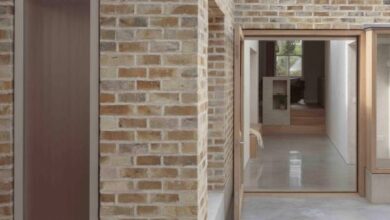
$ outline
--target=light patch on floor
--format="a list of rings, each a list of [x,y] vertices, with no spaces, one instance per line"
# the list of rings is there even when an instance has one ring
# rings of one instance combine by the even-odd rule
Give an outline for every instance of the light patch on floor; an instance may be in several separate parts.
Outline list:
[[[245,191],[276,191],[280,192],[291,191],[334,192],[356,192],[357,183],[356,178],[357,169],[355,165],[347,164],[326,135],[289,135],[280,135],[264,136],[264,143],[265,149],[261,150],[257,159],[251,159],[246,167],[244,181]]]
[[[390,220],[390,205],[376,205],[368,203],[364,198],[356,197],[311,197],[307,198],[283,196],[284,197],[260,196],[245,196],[244,200],[242,220],[247,220]]]

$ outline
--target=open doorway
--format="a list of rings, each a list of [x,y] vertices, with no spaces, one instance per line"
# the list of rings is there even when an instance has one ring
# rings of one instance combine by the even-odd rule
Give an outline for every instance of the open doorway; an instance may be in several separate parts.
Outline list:
[[[250,39],[244,42],[243,113],[244,155],[244,186],[246,192],[357,192],[357,162],[357,102],[358,46],[357,39],[348,37],[337,38],[319,37],[274,37]]]

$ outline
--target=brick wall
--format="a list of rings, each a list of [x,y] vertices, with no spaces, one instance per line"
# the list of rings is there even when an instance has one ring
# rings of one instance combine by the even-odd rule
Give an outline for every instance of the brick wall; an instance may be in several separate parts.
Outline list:
[[[361,29],[365,23],[390,23],[390,0],[277,0],[273,1],[265,0],[235,0],[235,21],[240,24],[243,28],[283,29]]]
[[[142,1],[126,0],[102,0],[101,5],[101,214],[101,219],[146,218],[178,219],[205,219],[207,204],[207,159],[207,4],[207,0],[170,0],[146,0]]]
[[[225,179],[224,175],[225,171],[224,169],[225,157],[224,153],[225,143],[224,117],[225,111],[225,52],[224,16],[209,17],[209,26],[208,69],[208,87],[209,89],[208,94],[209,104],[208,113],[209,117],[208,144],[208,181],[209,189],[213,190],[218,189],[223,189]]]
[[[234,4],[233,0],[228,0],[225,4],[227,8],[225,14],[225,52],[226,50],[225,59],[225,66],[224,99],[225,99],[224,104],[225,108],[224,117],[224,132],[225,136],[224,141],[225,148],[224,146],[225,174],[225,195],[228,197],[226,201],[226,207],[230,206],[230,197],[232,193],[233,183],[233,94],[233,88],[234,76],[233,72],[234,56],[233,52],[234,26]]]
[[[198,176],[197,181],[198,185],[198,195],[197,199],[198,203],[198,209],[197,220],[206,220],[207,218],[208,203],[207,188],[207,173],[208,131],[208,30],[208,0],[198,0],[198,49],[197,47],[198,55],[198,70],[197,74],[198,84],[198,98],[197,102],[198,110],[198,128],[197,132],[198,140],[197,148],[198,162]]]
[[[209,20],[209,74],[208,78],[209,86],[209,147],[208,145],[209,152],[208,156],[209,162],[208,172],[209,180],[209,190],[224,190],[226,194],[226,202],[229,203],[232,190],[233,156],[233,61],[233,1],[224,1],[218,0],[216,1],[211,1]]]
[[[225,211],[228,212],[232,194],[233,178],[233,15],[233,1],[213,0],[209,2],[209,53],[208,64],[209,68],[208,73],[209,90],[208,94],[209,102],[209,123],[208,146],[209,151],[208,156],[208,186],[209,190],[223,191],[225,195]]]
[[[230,169],[232,162],[232,142],[233,98],[232,52],[231,43],[227,34],[229,30],[224,26],[228,25],[224,16],[209,17],[209,71],[208,81],[209,83],[209,144],[209,153],[208,157],[209,161],[209,189],[216,190],[223,189],[230,176]]]
[[[0,219],[12,219],[13,213],[12,195],[13,173],[13,32],[14,4],[13,0],[2,0],[0,3]]]

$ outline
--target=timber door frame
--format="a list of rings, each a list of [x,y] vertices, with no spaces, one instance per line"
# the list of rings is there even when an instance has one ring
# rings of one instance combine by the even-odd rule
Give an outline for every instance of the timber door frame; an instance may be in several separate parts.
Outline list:
[[[242,128],[243,122],[242,112],[243,114],[241,100],[243,95],[242,88],[243,63],[244,39],[244,35],[241,28],[237,25],[234,30],[234,95],[233,118],[234,116],[233,133],[233,164],[234,174],[233,187],[234,193],[233,191],[234,199],[233,197],[234,211],[234,220],[241,220],[241,213],[243,198],[244,191],[243,182],[243,153]]]
[[[356,193],[363,197],[365,196],[365,172],[367,164],[368,137],[369,113],[367,107],[368,102],[370,101],[369,90],[370,86],[366,70],[366,34],[365,30],[272,30],[250,29],[243,29],[244,40],[252,38],[295,37],[300,38],[319,38],[323,37],[330,38],[356,38],[358,47],[357,55],[357,110],[357,185]],[[240,164],[241,162],[239,157],[234,156],[234,164]],[[237,55],[235,54],[235,59],[234,64],[236,65],[241,60],[237,60]],[[236,166],[234,172],[235,170],[234,178],[236,178]],[[236,196],[238,192],[234,191],[234,195]],[[235,185],[234,190],[238,189]],[[237,129],[235,125],[234,127],[235,131]],[[304,194],[304,192],[300,193],[297,194]],[[235,66],[235,73],[237,70]],[[244,172],[241,170],[237,172]],[[237,43],[235,42],[235,48]]]
[[[369,127],[370,136],[369,137],[369,148],[367,152],[367,170],[373,174],[390,174],[390,169],[386,168],[378,168],[377,163],[377,138],[376,140],[377,132],[377,84],[376,80],[377,74],[377,48],[378,46],[377,41],[378,35],[383,34],[390,35],[390,27],[382,27],[368,27],[366,30],[366,45],[367,49],[366,53],[367,61],[366,67],[367,75],[370,76],[367,80],[367,84],[371,86],[368,89],[369,96],[371,99],[367,101],[369,111],[368,115],[370,116],[369,121],[369,125],[372,127]]]

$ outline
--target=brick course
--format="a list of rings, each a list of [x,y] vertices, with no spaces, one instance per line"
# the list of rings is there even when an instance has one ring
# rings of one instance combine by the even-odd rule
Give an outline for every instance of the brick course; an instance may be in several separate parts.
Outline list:
[[[364,24],[379,23],[390,23],[390,2],[387,0],[277,0],[273,1],[257,0],[235,0],[235,22],[239,24],[244,28],[253,29],[253,28],[262,29],[362,29]]]

